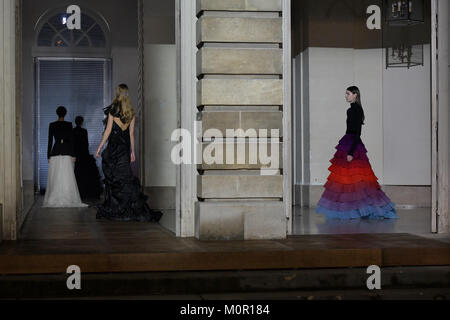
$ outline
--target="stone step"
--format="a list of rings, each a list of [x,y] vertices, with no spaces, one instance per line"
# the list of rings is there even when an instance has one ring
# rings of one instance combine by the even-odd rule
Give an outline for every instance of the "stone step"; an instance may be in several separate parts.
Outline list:
[[[194,238],[176,238],[170,234],[150,231],[146,236],[135,227],[127,230],[127,226],[118,226],[105,223],[93,237],[84,237],[69,235],[53,235],[50,239],[43,237],[32,238],[17,242],[4,242],[0,248],[0,275],[41,274],[65,274],[68,266],[79,265],[83,273],[165,272],[174,271],[265,270],[331,268],[362,268],[375,265],[385,268],[401,266],[445,266],[447,269],[450,264],[450,243],[407,233],[387,233],[316,235],[291,236],[286,239],[257,241],[201,241]],[[239,200],[221,201],[205,200],[202,207],[207,209],[209,203],[210,212],[203,210],[204,219],[216,213],[214,209],[228,206],[237,214],[254,213],[255,223],[265,223],[266,218],[261,212],[273,211],[274,215],[281,217],[281,204],[274,201]],[[131,232],[136,229],[137,234]],[[195,214],[201,213],[198,209]]]
[[[228,294],[228,299],[236,299],[248,297],[257,292],[261,300],[286,297],[286,292],[302,291],[310,299],[316,299],[329,296],[345,298],[348,294],[354,292],[353,296],[361,297],[374,298],[387,295],[402,299],[410,297],[421,299],[420,295],[414,295],[410,293],[428,294],[430,299],[450,299],[450,269],[446,266],[425,266],[423,267],[391,267],[381,268],[381,290],[368,290],[366,284],[368,276],[365,268],[304,269],[245,271],[185,272],[102,273],[96,274],[81,274],[81,290],[68,290],[66,286],[67,274],[13,276],[0,276],[0,297],[8,299],[26,298],[43,299],[50,298],[73,299],[84,297],[100,297],[111,298],[116,297],[145,296],[151,298],[173,295],[211,295],[216,295],[221,294],[223,299]]]

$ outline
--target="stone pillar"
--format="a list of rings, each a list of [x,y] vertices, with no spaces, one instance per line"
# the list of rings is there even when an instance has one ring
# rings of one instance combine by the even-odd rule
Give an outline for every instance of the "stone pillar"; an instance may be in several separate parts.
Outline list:
[[[22,162],[22,105],[22,97],[23,93],[22,86],[22,0],[15,0],[15,24],[16,28],[15,33],[15,43],[16,48],[15,53],[15,98],[16,114],[15,112],[16,125],[15,129],[16,135],[16,173],[16,226],[19,231],[28,213],[24,208],[24,190],[22,172],[23,167]]]
[[[178,117],[180,128],[187,131],[192,137],[195,133],[196,107],[196,62],[195,57],[197,49],[195,44],[196,6],[196,0],[177,0],[176,3],[177,20],[176,18],[177,58],[177,76],[179,89],[178,94],[178,99],[180,107],[180,111]],[[176,235],[182,237],[193,237],[195,234],[195,210],[196,188],[196,179],[197,171],[193,162],[188,163],[183,163],[177,166],[177,184],[176,211],[180,217],[177,221],[176,226]],[[195,138],[190,141],[194,142]]]
[[[197,0],[197,45],[199,49],[197,55],[197,97],[198,119],[203,122],[199,133],[202,144],[202,150],[215,157],[217,163],[210,163],[202,156],[202,163],[198,165],[196,216],[195,236],[200,239],[222,239],[227,240],[250,239],[274,239],[285,238],[287,233],[285,208],[283,200],[284,182],[282,169],[283,165],[283,151],[281,137],[287,132],[283,130],[283,109],[286,105],[283,88],[284,67],[283,62],[283,9],[281,0],[238,0],[234,1],[212,0]],[[260,143],[264,141],[264,135],[261,129],[266,129],[268,137],[272,138],[271,129],[278,129],[278,137],[266,146],[270,156],[272,143],[278,152],[276,174],[262,174],[271,165],[264,162],[260,155]],[[226,145],[226,129],[236,130],[243,129],[233,141],[237,144],[232,155]],[[215,145],[210,144],[210,130],[215,130]],[[249,154],[256,154],[256,161],[250,161]],[[237,161],[240,152],[246,161]],[[248,139],[251,132],[255,134],[254,138]],[[208,152],[213,147],[216,152]]]
[[[438,39],[437,50],[437,69],[438,117],[438,160],[438,214],[437,229],[438,233],[450,233],[449,193],[449,129],[449,77],[449,59],[448,55],[449,49],[449,0],[437,0],[438,19],[437,34]]]
[[[16,74],[16,61],[15,52],[16,47],[15,18],[15,8],[16,4],[15,0],[0,0],[0,98],[0,135],[0,202],[2,210],[3,230],[2,238],[9,240],[16,240],[16,231],[17,189],[17,152],[19,152],[16,145]]]

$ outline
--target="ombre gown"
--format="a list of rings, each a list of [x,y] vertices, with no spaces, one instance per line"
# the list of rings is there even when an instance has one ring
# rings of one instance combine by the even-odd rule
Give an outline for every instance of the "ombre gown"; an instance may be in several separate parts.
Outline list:
[[[364,218],[381,219],[385,218],[392,219],[398,218],[395,209],[395,205],[386,195],[382,190],[372,169],[367,154],[367,150],[359,137],[358,142],[353,152],[353,161],[347,162],[347,156],[351,147],[355,140],[355,134],[347,133],[339,140],[334,157],[330,160],[331,165],[328,169],[330,172],[326,184],[324,185],[325,189],[318,203],[316,213],[325,214],[327,219],[351,219]],[[356,135],[360,136],[360,129]]]
[[[105,179],[104,180],[105,185],[104,194],[105,198],[103,204],[97,206],[97,219],[103,219],[123,221],[139,221],[156,222],[160,220],[162,212],[150,208],[147,203],[147,196],[141,192],[141,188],[139,179],[133,175],[131,167],[131,148],[129,126],[124,131],[117,123],[113,122],[112,132],[109,137],[107,146],[102,153],[102,167]],[[105,114],[111,113],[114,116],[120,118],[120,114],[114,106],[105,108]]]

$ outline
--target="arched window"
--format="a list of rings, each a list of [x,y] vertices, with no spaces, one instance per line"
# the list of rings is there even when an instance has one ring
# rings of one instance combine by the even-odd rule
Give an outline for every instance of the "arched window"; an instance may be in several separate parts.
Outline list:
[[[76,48],[80,49],[84,48],[90,50],[87,48],[98,49],[103,49],[107,50],[109,46],[109,29],[107,24],[103,18],[92,12],[86,12],[82,7],[81,14],[81,29],[68,30],[66,22],[69,15],[65,13],[65,8],[53,10],[43,15],[37,25],[37,30],[36,47],[41,48],[65,48],[68,50]]]

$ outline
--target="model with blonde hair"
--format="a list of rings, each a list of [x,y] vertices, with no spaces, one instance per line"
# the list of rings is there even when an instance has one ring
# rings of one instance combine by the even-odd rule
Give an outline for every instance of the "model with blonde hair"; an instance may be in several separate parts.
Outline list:
[[[131,163],[136,161],[135,152],[135,146],[134,131],[136,116],[130,101],[128,86],[125,84],[120,84],[116,89],[116,94],[112,104],[104,109],[105,114],[107,118],[106,128],[104,132],[102,140],[96,152],[96,157],[100,157],[100,152],[105,143],[108,142],[107,146],[101,154],[102,158],[102,167],[105,178],[105,198],[103,204],[97,206],[97,219],[105,218],[111,220],[128,221],[159,221],[162,215],[160,211],[150,209],[147,203],[147,196],[142,193],[139,179],[133,175],[131,168]]]

